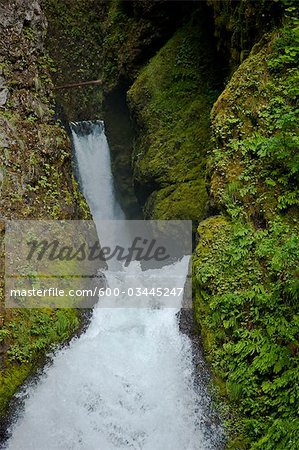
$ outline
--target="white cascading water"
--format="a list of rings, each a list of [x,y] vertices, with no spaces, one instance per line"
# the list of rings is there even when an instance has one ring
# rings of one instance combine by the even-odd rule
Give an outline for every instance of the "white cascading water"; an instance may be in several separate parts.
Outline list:
[[[219,428],[208,416],[208,397],[203,387],[195,386],[191,344],[189,338],[179,332],[176,308],[157,309],[143,308],[96,308],[87,331],[78,338],[73,339],[69,346],[56,352],[50,365],[37,382],[28,386],[23,394],[24,408],[11,428],[11,435],[6,448],[10,450],[115,450],[119,449],[166,450],[215,450],[219,443]],[[115,197],[111,171],[109,150],[102,122],[85,122],[86,131],[82,134],[82,124],[72,124],[72,132],[82,189],[94,217],[98,219],[123,219],[124,215]],[[128,287],[150,286],[152,277],[156,279],[155,284],[163,287],[168,272],[173,287],[182,285],[188,271],[188,257],[174,264],[160,269],[142,271],[137,262],[130,265],[127,269],[116,272],[108,269],[105,274],[110,288],[121,287],[122,292]]]
[[[94,220],[120,220],[126,218],[115,196],[113,178],[111,171],[111,165],[110,152],[104,129],[104,123],[100,121],[94,122],[87,122],[71,123],[72,137],[75,151],[75,155],[81,183],[81,188],[90,208]]]

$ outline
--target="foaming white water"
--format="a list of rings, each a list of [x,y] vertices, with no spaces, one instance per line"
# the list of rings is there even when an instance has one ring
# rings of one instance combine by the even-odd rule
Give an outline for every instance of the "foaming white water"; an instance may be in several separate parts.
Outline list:
[[[8,448],[12,450],[62,450],[69,449],[100,450],[129,449],[160,450],[189,450],[214,449],[213,444],[204,432],[204,419],[200,395],[194,390],[192,374],[193,369],[190,341],[178,331],[175,309],[106,309],[96,308],[90,325],[86,333],[72,342],[70,346],[56,354],[53,364],[46,372],[37,386],[29,388],[23,417],[18,421]],[[132,278],[126,286],[126,272],[106,273],[111,287],[132,287]],[[186,273],[188,259],[167,267],[173,283]],[[145,285],[150,279],[135,265],[135,282],[133,286]],[[165,272],[161,277],[161,285],[165,284]],[[159,278],[158,270],[153,275]]]
[[[56,353],[51,364],[38,381],[27,388],[23,411],[12,428],[12,434],[7,445],[8,450],[115,450],[119,449],[166,450],[201,450],[216,449],[218,430],[211,422],[208,428],[206,422],[207,409],[206,404],[207,396],[204,390],[194,386],[192,355],[190,340],[179,332],[176,314],[179,308],[158,308],[156,303],[147,307],[125,308],[128,299],[126,294],[121,294],[116,304],[117,308],[95,308],[90,325],[85,333],[71,342],[69,346]],[[123,218],[121,209],[115,200],[107,142],[102,128],[97,124],[91,124],[93,132],[84,137],[83,132],[73,129],[77,160],[84,193],[96,218]],[[188,270],[188,256],[180,261],[162,268],[143,271],[137,262],[118,271],[107,270],[105,274],[110,288],[120,288],[120,292],[128,292],[129,288],[141,287],[150,289],[153,285],[161,287],[181,287]],[[99,302],[109,302],[109,298],[100,298]],[[104,152],[100,157],[97,152]]]

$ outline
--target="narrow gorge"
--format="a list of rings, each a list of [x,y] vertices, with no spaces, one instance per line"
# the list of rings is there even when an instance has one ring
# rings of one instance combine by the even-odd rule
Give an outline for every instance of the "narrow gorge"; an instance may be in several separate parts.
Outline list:
[[[212,0],[198,1],[110,0],[0,0],[0,232],[1,254],[0,311],[0,445],[4,449],[41,450],[78,449],[215,450],[224,449],[299,450],[299,433],[298,208],[298,80],[299,30],[298,3],[294,0]],[[185,298],[179,297],[182,308],[108,308],[9,308],[5,306],[4,235],[10,220],[38,220],[116,220],[192,220],[192,310],[185,309]],[[148,286],[143,268],[134,265],[133,281],[128,285],[129,272],[106,268],[105,275],[109,288]],[[176,287],[183,283],[191,266],[185,258],[149,275],[163,285],[166,277]]]

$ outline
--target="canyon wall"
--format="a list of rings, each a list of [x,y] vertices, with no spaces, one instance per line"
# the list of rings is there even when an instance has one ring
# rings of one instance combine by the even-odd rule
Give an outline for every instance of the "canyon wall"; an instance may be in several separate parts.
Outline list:
[[[5,413],[9,400],[18,387],[33,370],[44,353],[55,345],[68,339],[80,327],[80,316],[76,310],[30,309],[4,309],[4,278],[3,240],[6,221],[12,219],[43,219],[47,220],[89,218],[89,211],[78,189],[77,184],[72,174],[72,162],[70,142],[66,133],[56,116],[50,71],[53,63],[44,48],[47,25],[47,21],[38,1],[25,0],[5,1],[1,0],[0,5],[0,198],[1,248],[0,323],[0,416]]]

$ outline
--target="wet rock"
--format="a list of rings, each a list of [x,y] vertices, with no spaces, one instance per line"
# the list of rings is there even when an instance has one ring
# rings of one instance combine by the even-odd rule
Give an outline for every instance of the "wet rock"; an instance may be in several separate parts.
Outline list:
[[[6,89],[1,90],[0,93],[0,107],[2,107],[6,104],[8,97],[9,92],[8,89],[4,88]]]
[[[4,106],[6,103],[8,98],[9,92],[7,88],[5,86],[5,80],[4,78],[0,76],[0,107]]]
[[[179,324],[180,331],[190,337],[194,334],[197,335],[197,332],[194,333],[195,328],[194,315],[192,297],[192,287],[191,266],[191,262],[189,265],[189,273],[185,282],[183,298],[182,307],[178,314]]]
[[[3,182],[4,180],[4,171],[1,167],[0,170],[0,190],[1,192]]]
[[[3,148],[8,148],[9,146],[9,142],[8,137],[4,134],[0,132],[0,147]]]

